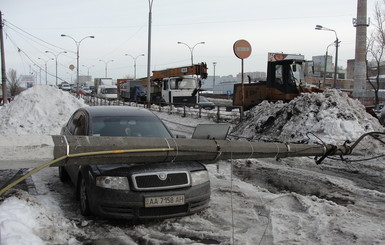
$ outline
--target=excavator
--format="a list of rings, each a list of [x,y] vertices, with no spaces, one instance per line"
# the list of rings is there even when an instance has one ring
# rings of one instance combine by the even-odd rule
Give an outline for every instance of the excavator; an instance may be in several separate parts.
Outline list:
[[[251,82],[251,79],[247,85],[243,83],[234,85],[233,102],[233,106],[241,106],[244,110],[248,110],[265,100],[272,101],[281,101],[288,102],[304,92],[322,92],[323,90],[316,87],[311,87],[309,88],[305,87],[304,73],[303,70],[304,56],[296,54],[270,53],[268,55],[267,80],[265,81]]]

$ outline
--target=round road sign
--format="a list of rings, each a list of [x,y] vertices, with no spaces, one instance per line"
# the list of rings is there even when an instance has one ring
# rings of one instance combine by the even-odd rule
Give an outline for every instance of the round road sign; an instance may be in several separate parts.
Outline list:
[[[245,59],[249,57],[251,54],[252,49],[251,46],[248,41],[244,40],[239,40],[235,42],[233,46],[233,49],[236,56],[241,59]]]

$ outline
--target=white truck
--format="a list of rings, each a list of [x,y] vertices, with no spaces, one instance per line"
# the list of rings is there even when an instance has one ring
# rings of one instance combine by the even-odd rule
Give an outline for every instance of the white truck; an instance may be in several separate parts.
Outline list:
[[[153,75],[151,78],[153,88],[151,92],[151,101],[156,102],[154,103],[161,102],[170,103],[180,105],[189,104],[194,105],[198,103],[198,92],[201,86],[201,79],[207,78],[207,66],[204,62],[196,65],[182,67],[172,68],[167,69],[163,70],[153,71]]]
[[[102,98],[110,100],[116,100],[117,98],[117,86],[115,85],[113,85],[113,79],[109,78],[95,78],[94,81],[95,89],[96,93],[96,97]]]
[[[109,100],[116,100],[117,98],[117,87],[114,85],[99,85],[97,89],[97,97]]]

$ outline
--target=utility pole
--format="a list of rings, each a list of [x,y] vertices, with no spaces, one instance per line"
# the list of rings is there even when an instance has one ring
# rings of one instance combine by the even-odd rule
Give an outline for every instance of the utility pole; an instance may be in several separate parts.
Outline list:
[[[355,55],[354,74],[353,95],[357,95],[361,91],[366,90],[366,52],[367,54],[366,46],[367,28],[369,25],[367,19],[367,0],[357,0],[357,18],[353,18],[353,24],[356,29],[356,40]]]
[[[148,27],[148,48],[147,67],[147,95],[146,99],[147,103],[147,107],[150,108],[151,102],[151,79],[150,75],[151,55],[151,35],[152,17],[152,10],[153,0],[148,0],[149,4],[149,8]]]
[[[52,161],[57,158],[62,160],[59,165],[57,161],[54,166],[89,164],[90,160],[94,164],[142,163],[168,162],[203,161],[213,163],[219,160],[261,158],[280,158],[304,156],[321,156],[317,161],[317,165],[326,157],[330,155],[346,155],[350,154],[355,145],[320,145],[268,142],[257,142],[229,140],[188,139],[178,138],[173,139],[157,138],[144,138],[138,139],[126,137],[98,137],[76,136],[64,136],[56,135],[52,136],[38,135],[32,137],[28,136],[28,144],[25,144],[26,136],[11,136],[5,135],[0,138],[0,169],[28,168],[37,167],[42,163]],[[85,158],[75,155],[82,153],[96,153]],[[63,159],[65,155],[69,159]]]
[[[214,92],[215,82],[215,69],[217,62],[213,62],[213,69],[214,67],[213,72],[214,70],[213,77],[213,90]]]
[[[6,103],[8,100],[6,90],[7,92],[7,87],[6,83],[7,79],[6,76],[5,57],[4,50],[3,31],[3,26],[2,13],[0,10],[0,36],[1,48],[0,46],[1,52],[1,65],[2,83],[2,89],[3,99],[3,103]]]

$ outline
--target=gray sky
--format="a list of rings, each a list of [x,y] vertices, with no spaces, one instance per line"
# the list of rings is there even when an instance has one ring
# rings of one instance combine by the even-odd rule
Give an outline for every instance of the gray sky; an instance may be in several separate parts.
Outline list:
[[[152,10],[152,41],[151,70],[156,70],[187,65],[191,63],[189,47],[176,43],[180,41],[192,46],[199,42],[206,42],[195,47],[193,54],[195,62],[207,62],[209,69],[209,75],[213,75],[213,62],[217,62],[215,75],[235,75],[240,72],[240,61],[234,54],[232,49],[234,42],[240,39],[246,39],[252,45],[252,55],[244,61],[246,71],[266,71],[267,52],[302,53],[309,61],[313,56],[325,54],[327,46],[335,41],[335,32],[314,30],[315,25],[319,24],[335,30],[341,42],[339,50],[339,65],[346,67],[346,60],[354,58],[355,40],[355,29],[352,24],[352,18],[356,17],[357,0],[272,0],[268,1],[254,0],[154,0]],[[146,56],[137,58],[137,77],[144,77],[147,73],[147,49],[149,0],[68,0],[64,1],[44,0],[2,0],[1,9],[3,17],[6,21],[5,32],[6,69],[15,68],[19,74],[28,74],[31,68],[37,70],[37,66],[31,66],[33,62],[44,67],[44,60],[49,60],[53,55],[45,53],[46,49],[57,54],[65,49],[69,53],[58,56],[58,76],[68,80],[77,76],[68,68],[71,64],[76,65],[76,43],[69,38],[59,36],[63,34],[71,36],[78,41],[87,36],[94,35],[96,39],[85,39],[80,44],[80,74],[87,75],[88,69],[84,66],[92,67],[88,71],[94,77],[105,77],[105,61],[114,60],[108,63],[108,77],[119,78],[134,74],[134,60],[128,54],[135,57],[141,54]],[[368,17],[373,16],[374,7],[376,0],[368,0]],[[48,61],[48,73],[55,74],[55,61]],[[332,45],[328,53],[334,56],[335,49]],[[54,77],[48,76],[49,82],[54,83]]]

